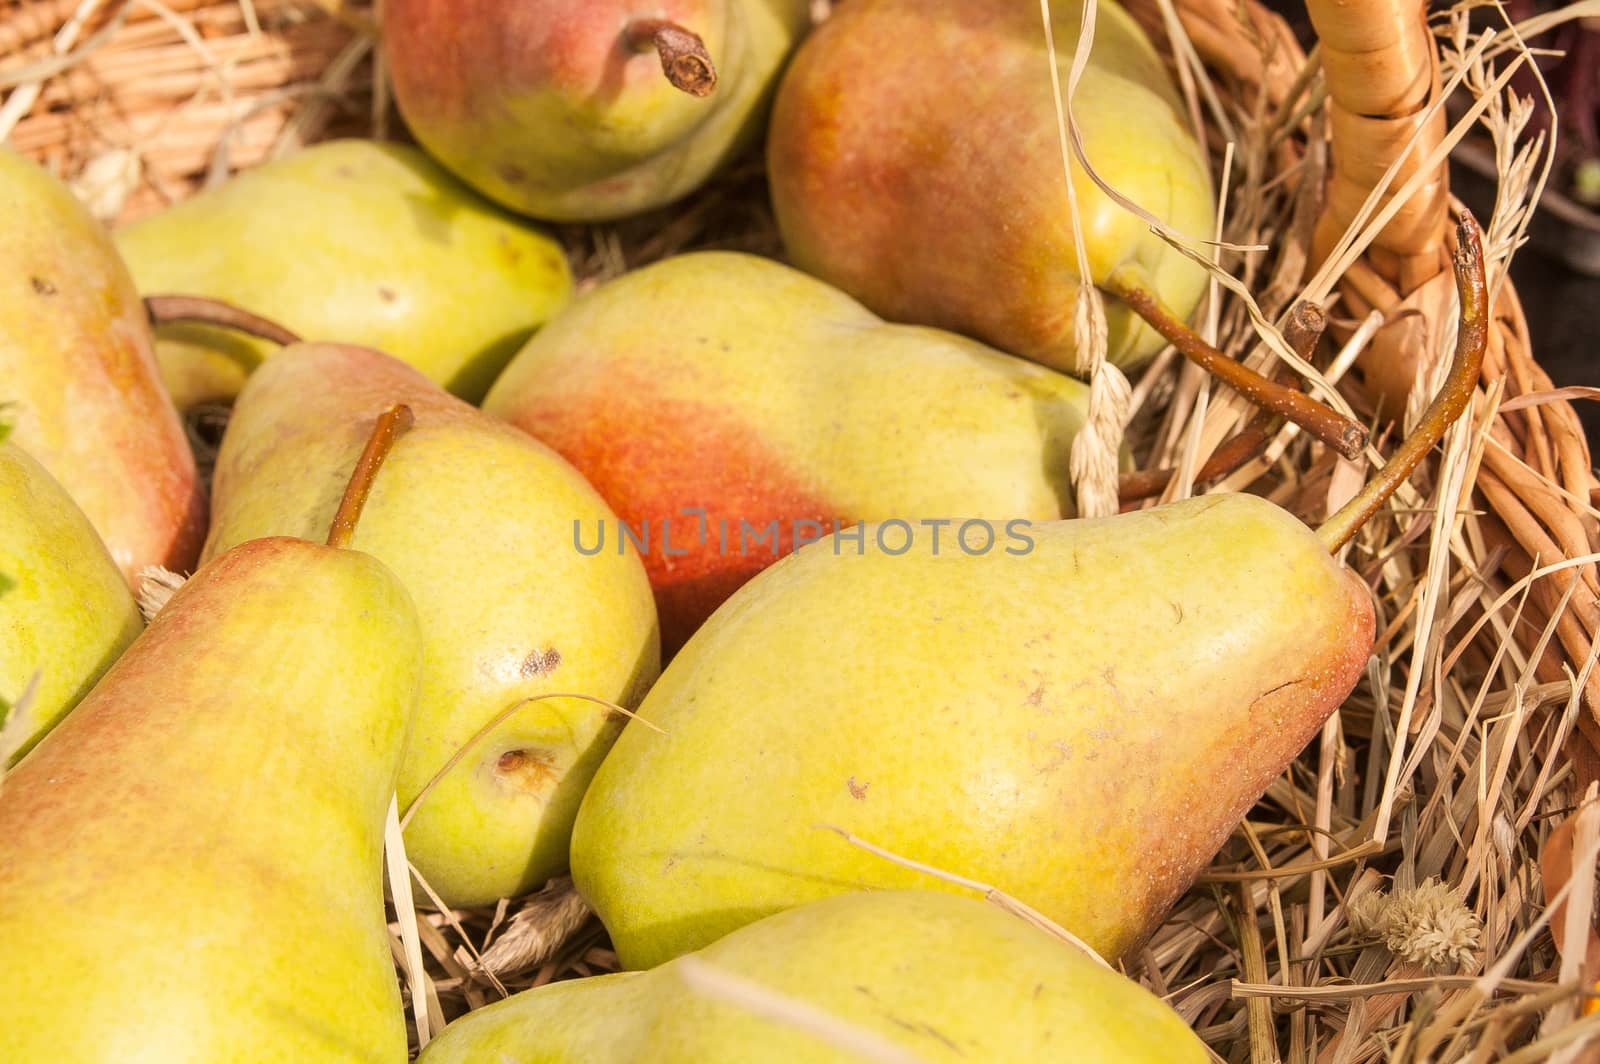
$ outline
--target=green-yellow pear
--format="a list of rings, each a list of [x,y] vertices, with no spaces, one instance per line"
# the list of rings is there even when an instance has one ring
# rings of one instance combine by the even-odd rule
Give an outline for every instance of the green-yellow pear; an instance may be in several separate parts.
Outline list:
[[[406,1059],[407,1033],[386,930],[381,858],[384,821],[416,696],[422,647],[415,612],[404,586],[380,563],[359,551],[282,537],[252,541],[206,563],[169,602],[84,701],[5,777],[0,798],[0,1045],[6,1061],[64,1064],[202,1064],[225,1061],[295,1064],[398,1064]]]
[[[345,345],[303,344],[284,349],[255,372],[238,399],[217,460],[209,557],[241,541],[269,534],[301,534],[325,526],[339,499],[339,484],[360,453],[365,424],[389,402],[404,401],[414,411],[415,425],[393,450],[351,543],[387,563],[411,590],[423,623],[425,662],[417,720],[397,787],[403,811],[490,720],[526,698],[560,692],[635,706],[660,668],[657,624],[647,578],[636,552],[584,555],[575,548],[573,526],[616,521],[602,499],[560,456],[527,435],[452,397],[413,369],[374,350]],[[407,856],[448,905],[472,905],[523,893],[566,869],[571,825],[582,793],[625,718],[592,701],[558,697],[525,704],[474,746],[423,800],[406,827]]]
[[[397,106],[420,143],[473,186],[499,202],[532,216],[562,221],[597,221],[640,212],[686,196],[760,133],[778,71],[810,19],[805,0],[386,0],[381,43]]]
[[[18,745],[11,751],[0,747],[0,768],[26,751],[81,699],[143,628],[143,620],[127,583],[84,513],[43,467],[13,443],[0,441],[0,575],[5,591],[0,596],[0,706],[16,703],[35,675],[39,678],[29,703],[13,711],[27,713],[26,724],[9,721],[9,733]]]
[[[836,522],[963,517],[1052,519],[1073,513],[1069,463],[1072,441],[1084,422],[1088,389],[1076,380],[947,332],[887,323],[838,290],[781,263],[745,254],[705,252],[677,256],[629,273],[581,297],[528,343],[496,382],[483,406],[556,448],[589,479],[639,538],[662,618],[664,646],[674,652],[734,589],[798,544],[832,530]],[[585,547],[608,549],[601,530],[585,528]]]
[[[1212,495],[1103,519],[1047,522],[1002,539],[974,521],[939,548],[927,530],[883,522],[809,545],[758,575],[725,603],[672,662],[638,711],[661,731],[627,728],[590,786],[573,832],[572,879],[604,921],[626,967],[652,967],[773,912],[855,888],[928,886],[928,876],[850,844],[822,826],[834,826],[910,859],[1001,888],[1044,913],[1109,958],[1124,957],[1142,942],[1252,804],[1352,690],[1370,656],[1376,616],[1367,585],[1333,558],[1471,403],[1488,340],[1488,297],[1477,223],[1463,217],[1454,264],[1461,309],[1455,360],[1443,389],[1376,477],[1314,532],[1273,503],[1254,495]]]
[[[1204,1045],[1173,1010],[1149,991],[1071,946],[986,902],[926,890],[846,893],[768,917],[724,937],[693,955],[645,972],[628,972],[552,984],[514,996],[458,1019],[424,1050],[418,1064],[854,1064],[883,1057],[845,1049],[825,1036],[837,1032],[899,1050],[916,1061],[1006,1064],[1071,1061],[1087,1064],[1198,1064],[1209,1059]],[[791,1021],[716,994],[729,981],[809,1015]]]
[[[1053,61],[1065,90],[1079,33],[1081,1],[1052,4],[1055,56],[1048,51],[1039,5],[1007,0],[854,0],[840,5],[800,48],[779,86],[767,146],[773,203],[786,248],[795,264],[851,293],[890,320],[919,322],[967,333],[1009,351],[1074,372],[1082,366],[1074,341],[1074,306],[1081,283],[1050,74]],[[1133,20],[1116,3],[1099,3],[1092,51],[1071,103],[1086,156],[1104,181],[1181,234],[1200,240],[1213,234],[1213,196],[1206,154],[1194,138],[1161,58]],[[1205,286],[1206,272],[1154,235],[1145,220],[1119,205],[1094,184],[1074,157],[1073,174],[1091,283],[1105,286],[1117,270],[1137,270],[1139,280],[1182,317],[1193,313]],[[1154,353],[1164,342],[1125,302],[1109,300],[1109,360],[1128,366]]]
[[[594,779],[573,833],[572,877],[604,921],[626,967],[651,967],[769,913],[844,890],[928,886],[930,879],[854,847],[818,825],[834,825],[915,860],[999,887],[1042,911],[1111,959],[1139,946],[1250,806],[1352,688],[1369,658],[1374,621],[1370,598],[1300,521],[1255,495],[1212,496],[1119,517],[1034,524],[1019,538],[979,527],[934,546],[929,530],[875,525],[813,544],[768,569],[729,599],[666,669],[638,712],[666,733],[628,727]]]
[[[0,145],[0,331],[0,400],[15,423],[14,440],[50,471],[89,518],[132,587],[145,565],[186,571],[192,567],[204,535],[205,498],[182,422],[160,380],[149,324],[136,289],[108,234],[60,180],[12,149]]]
[[[569,299],[572,278],[562,249],[551,237],[485,202],[414,147],[357,140],[321,144],[248,170],[175,206],[121,228],[114,235],[142,294],[208,295],[264,316],[307,339],[358,343],[386,350],[457,394],[476,402],[526,336]],[[278,348],[275,344],[208,325],[173,323],[159,328],[157,350],[165,382],[181,407],[233,399],[250,371]]]

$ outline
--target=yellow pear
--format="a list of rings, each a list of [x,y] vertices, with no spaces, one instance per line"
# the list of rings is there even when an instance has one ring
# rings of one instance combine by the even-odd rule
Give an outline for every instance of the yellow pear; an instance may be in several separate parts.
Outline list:
[[[12,711],[26,713],[26,723],[6,718],[7,732],[18,744],[11,751],[0,745],[0,767],[22,754],[79,701],[143,628],[143,620],[127,583],[84,513],[43,467],[13,443],[0,441],[0,711],[8,703],[15,706],[35,674],[39,679],[28,702]]]
[[[206,500],[183,424],[160,380],[149,323],[135,287],[107,232],[59,179],[7,146],[0,146],[0,303],[0,402],[15,425],[13,439],[52,474],[89,518],[132,587],[150,564],[188,572],[203,540]]]
[[[638,711],[666,734],[630,725],[602,766],[581,808],[573,838],[572,877],[604,922],[626,967],[651,967],[772,912],[849,889],[927,886],[928,878],[851,846],[819,825],[834,825],[910,858],[999,887],[1050,916],[1110,959],[1135,950],[1227,837],[1241,816],[1351,690],[1370,654],[1374,617],[1370,597],[1302,522],[1258,496],[1211,496],[1111,518],[1040,523],[1012,535],[978,522],[935,545],[927,529],[872,525],[810,545],[768,569],[730,598],[674,659]]]
[[[368,348],[304,343],[286,348],[263,365],[242,391],[223,441],[215,472],[213,525],[205,556],[263,535],[302,535],[326,525],[338,503],[341,480],[358,458],[367,423],[390,402],[405,402],[416,424],[394,447],[351,544],[385,562],[409,588],[421,617],[426,655],[417,720],[398,782],[400,806],[406,810],[459,751],[466,754],[421,801],[405,828],[408,857],[449,906],[480,904],[525,892],[566,869],[571,825],[584,789],[625,719],[596,701],[556,697],[526,704],[474,744],[480,729],[527,697],[564,693],[635,706],[659,670],[659,634],[648,582],[636,551],[583,554],[574,547],[574,524],[615,523],[606,503],[567,462],[536,440],[456,399],[403,363]]]
[[[114,235],[142,294],[198,295],[221,299],[273,320],[308,340],[349,342],[382,348],[468,400],[476,401],[528,335],[568,300],[571,274],[561,248],[550,236],[484,201],[414,147],[358,140],[323,143],[249,170],[168,209],[125,226]],[[278,345],[208,325],[175,323],[159,329],[157,350],[164,380],[180,407],[234,398],[248,373]]]
[[[476,189],[519,212],[559,221],[603,221],[659,207],[688,194],[761,134],[774,82],[794,43],[810,24],[807,0],[387,0],[380,41],[397,106],[420,143]]]
[[[405,587],[375,558],[337,545],[346,534],[335,531],[328,545],[278,536],[249,542],[201,566],[76,709],[5,777],[0,795],[0,1054],[6,1061],[64,1064],[206,1064],[219,1061],[397,1064],[406,1057],[407,1037],[385,920],[381,860],[384,822],[416,697],[422,650],[416,614]]]
[[[894,1050],[916,1061],[1006,1064],[1070,1061],[1086,1064],[1199,1064],[1210,1059],[1203,1044],[1174,1011],[1149,991],[1063,942],[984,901],[922,890],[847,893],[762,919],[688,956],[643,973],[629,972],[553,984],[515,995],[457,1020],[423,1051],[418,1064],[858,1064]],[[788,1009],[788,1019],[716,993],[730,981]],[[854,1052],[829,1039],[841,1034],[857,1040]],[[869,1040],[879,1055],[864,1054],[860,1043]]]
[[[839,290],[779,262],[729,251],[682,254],[631,272],[588,292],[531,339],[492,387],[483,407],[545,441],[574,463],[632,529],[650,533],[644,560],[656,593],[666,648],[674,652],[735,589],[779,556],[844,521],[965,517],[1049,519],[1073,514],[1070,448],[1087,415],[1088,388],[1072,378],[947,332],[886,322]],[[585,529],[586,544],[595,546],[597,531]]]

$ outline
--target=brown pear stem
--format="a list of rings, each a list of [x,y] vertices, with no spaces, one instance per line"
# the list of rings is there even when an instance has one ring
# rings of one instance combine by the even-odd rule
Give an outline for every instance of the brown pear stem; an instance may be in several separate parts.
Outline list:
[[[1309,361],[1327,325],[1327,316],[1320,304],[1306,300],[1299,300],[1294,304],[1282,331],[1287,345],[1301,358]]]
[[[712,92],[717,82],[717,71],[701,37],[673,21],[657,18],[637,18],[630,21],[623,30],[624,43],[629,49],[639,52],[655,51],[659,55],[663,71],[668,81],[676,88],[695,97],[704,97]]]
[[[1240,432],[1220,445],[1194,475],[1195,483],[1206,483],[1231,473],[1264,451],[1274,432],[1264,431],[1254,419]],[[1157,495],[1165,490],[1178,473],[1171,466],[1156,469],[1138,470],[1120,477],[1118,485],[1118,503],[1128,504]],[[1268,413],[1267,417],[1281,422],[1281,418]]]
[[[1474,216],[1464,210],[1456,231],[1457,241],[1453,262],[1460,306],[1458,334],[1449,376],[1411,434],[1400,445],[1379,472],[1362,490],[1315,531],[1318,537],[1332,553],[1343,547],[1410,475],[1433,446],[1468,407],[1476,388],[1488,342],[1489,317],[1488,298],[1480,230]]]
[[[145,297],[143,301],[147,317],[152,327],[175,323],[195,323],[224,327],[286,346],[300,342],[300,337],[288,329],[270,320],[221,300],[187,295],[158,295]]]
[[[1286,420],[1282,415],[1261,407],[1238,434],[1221,444],[1195,474],[1195,482],[1207,482],[1230,474],[1263,452]],[[1298,355],[1309,360],[1315,346],[1326,326],[1326,316],[1320,305],[1302,300],[1296,303],[1283,330],[1284,339]],[[1136,471],[1119,478],[1119,502],[1126,504],[1161,493],[1178,473],[1174,468],[1162,468]],[[1293,375],[1281,370],[1274,380],[1287,387],[1293,384]]]
[[[333,520],[327,540],[327,546],[339,548],[346,547],[354,532],[377,473],[395,442],[415,421],[411,410],[406,404],[394,404],[379,417],[354,470]]]
[[[1360,455],[1368,440],[1367,430],[1360,424],[1341,415],[1299,391],[1275,383],[1223,354],[1193,331],[1150,290],[1137,266],[1125,266],[1113,272],[1102,288],[1127,304],[1184,356],[1258,406],[1282,415],[1350,460]]]

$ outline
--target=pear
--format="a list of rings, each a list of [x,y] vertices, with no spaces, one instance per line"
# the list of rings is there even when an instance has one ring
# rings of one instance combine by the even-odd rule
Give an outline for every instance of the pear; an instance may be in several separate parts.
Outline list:
[[[0,400],[15,423],[13,439],[49,470],[87,515],[132,587],[145,565],[187,571],[192,566],[204,535],[205,499],[185,431],[160,378],[148,323],[136,289],[109,236],[62,182],[11,148],[0,147],[0,280]]]
[[[24,724],[5,717],[6,732],[17,744],[13,750],[0,743],[0,768],[22,755],[80,700],[143,628],[143,620],[127,583],[86,516],[44,468],[13,443],[0,441],[0,606],[0,711],[9,703],[28,716]],[[17,705],[35,675],[39,678],[28,703]]]
[[[884,322],[847,295],[781,263],[744,254],[704,252],[677,256],[624,275],[588,293],[531,339],[492,388],[483,406],[553,446],[592,482],[638,539],[657,598],[666,650],[674,652],[737,587],[798,544],[858,520],[1053,519],[1073,513],[1068,465],[1072,439],[1084,423],[1088,391],[1080,382],[950,333]],[[622,530],[583,528],[584,549],[611,551]],[[955,550],[953,527],[943,531],[947,549]]]
[[[948,328],[1069,372],[1083,368],[1074,343],[1074,304],[1082,284],[1067,197],[1047,46],[1038,6],[1007,0],[854,0],[839,6],[796,52],[774,104],[767,147],[772,199],[785,245],[794,264],[849,292],[886,318]],[[1162,61],[1134,21],[1115,3],[1100,3],[1092,50],[1072,102],[1086,155],[1102,179],[1181,234],[1202,239],[1213,231],[1213,196],[1205,153],[1190,133]],[[1204,271],[1152,234],[1146,221],[1119,206],[1089,179],[1075,158],[1073,172],[1091,284],[1107,285],[1120,270],[1185,318],[1194,311],[1207,280]],[[1158,350],[1164,341],[1122,301],[1107,305],[1108,359],[1132,366]],[[1081,1],[1052,4],[1056,67],[1065,86],[1078,36]]]
[[[325,526],[338,501],[338,484],[360,451],[364,425],[390,401],[406,402],[416,425],[395,447],[351,543],[387,563],[412,592],[421,618],[426,657],[417,720],[397,785],[403,811],[459,751],[466,755],[430,790],[405,827],[408,857],[448,906],[481,904],[526,892],[566,869],[571,825],[583,790],[625,720],[605,705],[570,697],[529,702],[475,743],[477,732],[525,698],[560,693],[635,706],[659,670],[657,620],[643,567],[636,552],[584,555],[574,548],[573,525],[616,521],[599,495],[566,461],[527,435],[450,396],[415,370],[377,351],[345,345],[308,344],[287,348],[261,366],[240,395],[218,456],[207,558],[255,536],[304,533]]]
[[[383,348],[467,400],[477,402],[511,354],[570,296],[572,276],[557,242],[479,198],[414,147],[346,139],[319,145],[251,169],[161,212],[123,226],[114,236],[143,294],[175,292],[219,298],[264,316],[308,339],[342,341]],[[234,399],[248,373],[278,346],[207,325],[173,324],[159,328],[157,351],[166,385],[181,407]]]
[[[678,655],[640,707],[639,714],[666,733],[627,728],[592,783],[573,832],[572,878],[603,920],[626,967],[651,967],[767,914],[844,890],[930,886],[929,878],[849,845],[818,825],[833,825],[908,857],[1003,889],[1043,912],[1108,958],[1124,957],[1140,945],[1254,802],[1351,690],[1367,663],[1375,624],[1371,598],[1299,520],[1255,495],[1210,496],[1117,517],[1031,525],[1022,542],[971,554],[903,540],[881,524],[808,545],[736,592]]]
[[[1271,502],[1253,495],[1212,495],[1107,518],[1030,525],[1023,543],[941,554],[880,524],[811,544],[763,572],[729,599],[671,663],[638,711],[659,730],[626,729],[592,783],[573,831],[572,880],[602,918],[626,967],[653,967],[771,913],[851,889],[929,886],[929,877],[819,829],[830,825],[909,859],[1002,889],[1042,912],[1108,958],[1125,958],[1141,944],[1246,811],[1353,689],[1371,653],[1376,617],[1366,584],[1333,559],[1470,404],[1488,342],[1488,301],[1479,230],[1468,214],[1459,225],[1455,267],[1461,310],[1454,364],[1441,391],[1377,476],[1314,532]]]
[[[282,537],[255,540],[208,562],[182,587],[82,703],[5,777],[0,802],[0,1023],[7,1060],[78,1064],[143,1061],[183,1064],[228,1060],[393,1063],[406,1059],[407,1037],[386,929],[381,858],[384,821],[416,696],[422,649],[415,610],[403,586],[381,563],[357,551]]]
[[[847,893],[766,918],[728,935],[694,955],[643,973],[619,973],[543,986],[478,1010],[454,1022],[420,1055],[419,1064],[461,1064],[491,1060],[508,1064],[763,1064],[848,1064],[887,1057],[845,1051],[818,1035],[825,1026],[898,1050],[917,1061],[978,1061],[995,1064],[1064,1060],[1110,1064],[1180,1064],[1210,1060],[1204,1045],[1169,1006],[1130,979],[1097,964],[1080,951],[986,902],[922,890]],[[826,1022],[786,1023],[700,988],[696,975],[749,987],[825,1017]]]
[[[758,134],[780,66],[810,21],[807,0],[674,0],[666,4],[630,0],[387,0],[381,30],[381,48],[399,109],[418,142],[482,193],[516,211],[556,221],[609,220],[664,205],[692,191]],[[669,68],[689,66],[688,78]]]

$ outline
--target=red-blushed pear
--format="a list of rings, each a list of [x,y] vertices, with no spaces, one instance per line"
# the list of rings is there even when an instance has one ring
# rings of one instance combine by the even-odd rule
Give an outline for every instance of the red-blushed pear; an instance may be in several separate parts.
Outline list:
[[[407,1036],[386,928],[381,859],[384,822],[416,697],[422,647],[415,611],[404,586],[378,560],[343,546],[356,510],[346,506],[327,545],[284,537],[255,540],[208,562],[182,587],[82,703],[0,782],[0,1053],[6,1060],[66,1064],[199,1064],[218,1061],[397,1064],[406,1059]],[[357,501],[405,413],[399,407],[381,421],[348,496]]]
[[[780,65],[810,21],[806,0],[663,0],[386,0],[380,41],[398,107],[418,142],[478,190],[514,210],[554,221],[608,220],[661,206],[691,192],[759,133]]]
[[[1456,367],[1421,426],[1353,503],[1316,531],[1258,495],[1214,495],[1103,519],[1036,524],[1029,553],[933,554],[922,540],[893,556],[875,538],[810,545],[764,572],[734,595],[674,659],[638,712],[665,733],[628,727],[595,778],[574,827],[572,880],[605,922],[625,967],[652,967],[770,913],[851,889],[929,886],[928,877],[847,844],[818,825],[834,825],[901,855],[1006,890],[1114,960],[1137,949],[1254,803],[1360,680],[1374,641],[1374,610],[1368,587],[1332,557],[1469,403],[1481,363],[1488,317],[1477,230],[1464,222],[1457,267],[1464,311]]]
[[[890,320],[952,329],[1049,366],[1080,374],[1087,366],[1076,346],[1075,311],[1082,275],[1106,292],[1107,358],[1116,365],[1134,366],[1167,342],[1249,400],[1275,410],[1353,460],[1367,441],[1365,429],[1292,389],[1279,387],[1217,351],[1184,324],[1205,289],[1206,271],[1153,233],[1149,222],[1093,184],[1075,156],[1073,163],[1085,265],[1081,268],[1064,172],[1051,64],[1065,85],[1079,35],[1081,2],[1060,2],[1053,8],[1054,60],[1038,6],[1007,0],[855,0],[839,7],[801,47],[778,89],[767,145],[773,203],[788,255],[796,265],[838,286]],[[1214,207],[1206,154],[1191,134],[1162,60],[1135,22],[1113,2],[1099,4],[1092,50],[1072,103],[1085,155],[1109,186],[1184,237],[1203,238],[1212,234]]]
[[[767,141],[773,201],[786,248],[795,264],[847,290],[885,317],[955,329],[1046,364],[1076,371],[1081,365],[1074,343],[1074,305],[1081,280],[1065,182],[1047,42],[1039,5],[1005,0],[863,0],[840,6],[802,45],[782,79]],[[1164,62],[1133,19],[1114,2],[1098,4],[1093,48],[1072,102],[1086,156],[1103,180],[1183,235],[1203,239],[1213,232],[1214,201],[1206,154],[1191,134]],[[1073,173],[1092,284],[1103,284],[1119,269],[1130,268],[1182,318],[1192,314],[1205,288],[1206,272],[1149,231],[1148,224],[1097,188],[1074,158]],[[1157,351],[1165,341],[1124,303],[1108,301],[1109,360],[1132,365]],[[1051,4],[1056,66],[1065,87],[1079,34],[1081,0]]]
[[[415,425],[390,456],[352,544],[386,563],[411,591],[421,618],[426,656],[417,719],[397,786],[406,829],[407,857],[447,905],[473,905],[523,893],[566,870],[571,825],[584,789],[625,719],[599,701],[635,706],[659,670],[657,620],[647,579],[637,552],[584,554],[575,545],[574,526],[615,525],[616,518],[595,490],[559,455],[524,433],[454,398],[410,367],[374,350],[346,345],[304,344],[285,348],[258,368],[240,394],[218,455],[207,557],[264,534],[297,534],[324,526],[338,501],[336,476],[357,460],[364,426],[387,402],[404,401],[414,411]],[[460,759],[423,798],[424,788],[460,754]],[[516,709],[485,736],[475,739],[496,717]]]
[[[1072,513],[1069,450],[1086,416],[1087,388],[1076,380],[953,334],[884,322],[839,290],[778,262],[739,253],[705,252],[678,256],[631,272],[588,293],[530,341],[498,380],[483,405],[557,449],[584,474],[635,533],[650,536],[645,562],[657,598],[666,650],[674,652],[732,591],[808,537],[817,539],[837,521],[1050,520]],[[584,526],[585,547],[615,550],[596,528]],[[948,549],[955,550],[960,521],[941,529]]]
[[[726,936],[695,954],[644,973],[627,972],[554,984],[521,993],[460,1018],[424,1049],[418,1064],[856,1064],[871,1060],[1021,1064],[1068,1060],[1085,1064],[1199,1064],[1209,1059],[1205,1046],[1177,1013],[1149,991],[1071,946],[988,902],[925,891],[882,891],[849,893],[776,914]]]
[[[551,236],[483,200],[415,147],[351,139],[320,144],[245,171],[180,203],[118,229],[113,237],[142,293],[200,295],[221,299],[256,312],[308,339],[356,343],[385,350],[467,400],[476,402],[529,334],[568,301],[571,275],[560,246]],[[234,399],[250,370],[277,350],[277,344],[187,321],[157,328],[157,354],[165,383],[180,407]]]
[[[0,403],[11,403],[15,441],[47,468],[88,516],[132,586],[142,568],[152,564],[186,572],[192,566],[205,533],[205,500],[188,440],[155,362],[150,326],[130,276],[104,229],[57,178],[13,149],[0,147],[0,314]]]
[[[130,588],[87,518],[48,471],[13,443],[0,441],[0,722],[0,770],[27,750],[80,700],[144,627]],[[26,703],[19,701],[36,675],[38,679]],[[7,704],[26,718],[13,719],[4,712]]]

